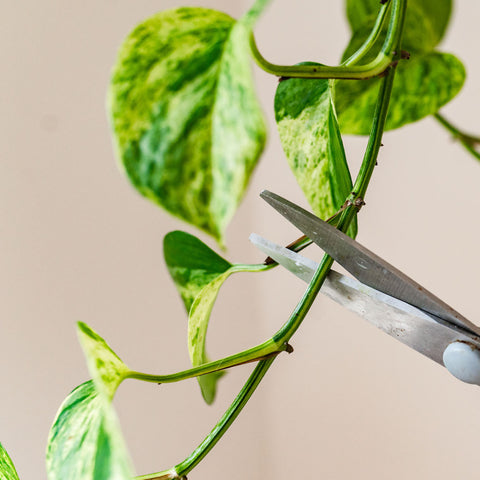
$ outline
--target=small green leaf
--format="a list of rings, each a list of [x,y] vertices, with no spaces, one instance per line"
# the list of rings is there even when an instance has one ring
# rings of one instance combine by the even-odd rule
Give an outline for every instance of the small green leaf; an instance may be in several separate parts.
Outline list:
[[[78,321],[78,333],[81,345],[84,351],[89,369],[93,379],[98,389],[105,393],[106,396],[109,400],[113,399],[114,394],[119,385],[127,376],[130,370],[107,344],[104,339],[84,323]]]
[[[167,234],[164,239],[164,256],[167,267],[172,278],[182,298],[188,313],[195,298],[206,285],[230,268],[233,265],[221,257],[196,237],[185,232],[179,231],[174,231]]]
[[[233,273],[242,271],[257,272],[269,268],[262,264],[254,265],[232,264],[218,255],[200,240],[194,236],[182,231],[176,231],[168,233],[164,240],[164,254],[167,267],[182,298],[189,316],[188,327],[188,348],[193,367],[209,362],[205,344],[207,330],[211,312],[219,291],[225,280]],[[205,401],[210,404],[214,401],[217,380],[224,374],[220,371],[197,377]]]
[[[415,57],[407,61],[402,61],[397,68],[386,124],[386,130],[391,130],[421,119],[436,112],[444,105],[454,98],[460,90],[465,80],[465,71],[461,62],[454,55],[443,53],[433,52]],[[363,81],[339,81],[335,83],[335,106],[337,110],[340,127],[343,133],[365,135],[369,134],[376,102],[380,85],[380,79],[377,78]]]
[[[106,397],[98,392],[93,381],[88,381],[74,389],[68,396],[60,407],[49,434],[46,457],[48,480],[131,480],[133,475],[128,454],[122,436],[115,413]]]
[[[304,79],[288,79],[279,83],[275,98],[275,114],[281,142],[291,168],[314,212],[324,220],[339,210],[352,190],[352,183],[346,160],[342,141],[332,101],[330,84],[329,80]],[[356,223],[350,230],[350,236],[356,236]]]
[[[181,8],[162,12],[151,17],[136,27],[122,45],[113,73],[109,95],[109,109],[119,157],[130,180],[141,193],[175,215],[205,231],[221,242],[227,225],[242,198],[251,174],[264,147],[266,132],[262,113],[255,95],[250,67],[249,40],[252,25],[265,1],[259,1],[243,20],[237,21],[223,13],[203,8]]]
[[[450,17],[452,9],[452,0],[417,0],[408,2],[402,44],[403,48],[411,52],[430,51],[437,45],[444,36]],[[373,26],[380,7],[380,2],[377,0],[346,0],[346,6],[347,16],[353,33],[357,33],[359,30],[366,29],[370,31]]]
[[[14,465],[12,461],[7,452],[0,442],[0,480],[19,480],[19,478]]]
[[[196,237],[185,232],[179,231],[174,231],[167,234],[164,239],[164,255],[168,270],[181,296],[189,316],[189,324],[188,345],[192,366],[198,366],[209,361],[205,348],[205,339],[210,313],[221,285],[230,274],[232,264],[221,257]],[[211,404],[215,398],[216,385],[223,372],[214,372],[197,378],[204,398],[207,404]],[[202,334],[190,340],[191,324],[198,323]],[[202,306],[210,301],[206,311],[197,307],[193,310],[192,305],[199,302],[203,297]],[[211,285],[217,286],[212,299]],[[205,288],[208,295],[200,294]]]

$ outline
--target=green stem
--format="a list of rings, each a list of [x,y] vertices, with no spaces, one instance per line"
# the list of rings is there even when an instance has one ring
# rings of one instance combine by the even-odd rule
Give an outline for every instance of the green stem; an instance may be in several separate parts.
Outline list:
[[[233,402],[216,425],[205,439],[189,457],[174,467],[178,475],[183,476],[189,473],[211,450],[235,420],[250,398],[274,361],[275,357],[263,360],[258,364],[241,390]]]
[[[384,23],[390,6],[390,2],[388,2],[382,5],[381,5],[379,13],[377,16],[375,24],[373,28],[368,37],[358,50],[342,63],[342,65],[347,66],[352,66],[359,62],[370,51],[378,37],[380,33]]]
[[[376,107],[372,127],[363,161],[350,200],[351,206],[346,208],[340,218],[337,228],[346,232],[358,209],[361,205],[358,200],[362,201],[373,173],[381,144],[381,140],[383,133],[394,79],[395,67],[391,67],[386,73],[382,82]],[[272,337],[275,342],[280,344],[287,343],[299,327],[305,317],[321,287],[333,263],[333,259],[325,254],[304,295],[286,324]]]
[[[191,471],[211,450],[235,420],[257,387],[276,357],[274,355],[260,361],[236,398],[210,433],[191,455],[172,469],[154,474],[137,477],[138,480],[155,480],[183,477]],[[391,68],[386,74],[382,83],[376,107],[369,140],[360,170],[356,180],[352,194],[352,206],[347,207],[342,213],[337,228],[346,231],[357,212],[360,204],[355,204],[356,200],[363,200],[375,166],[385,125],[395,72],[395,68]],[[325,255],[298,305],[286,323],[270,340],[275,345],[286,346],[288,341],[299,327],[308,312],[330,269],[333,261],[329,256]],[[406,5],[404,1],[400,0],[394,5],[400,9],[400,23],[399,32],[392,46],[399,49],[403,27],[403,21]]]
[[[333,263],[333,259],[330,257],[325,255],[322,260],[306,290],[300,301],[291,315],[288,322],[286,322],[280,330],[273,336],[273,340],[282,344],[287,343],[288,341],[298,329],[312,305]]]
[[[357,200],[363,200],[373,172],[381,145],[381,141],[386,121],[391,94],[396,68],[392,66],[386,74],[381,84],[373,121],[372,128],[370,134],[369,139],[360,170],[353,188],[351,201],[353,204]]]
[[[362,202],[376,164],[386,120],[396,67],[391,67],[386,73],[381,85],[369,139],[360,170],[355,183],[350,201],[351,205],[344,210],[336,228],[346,232],[358,209],[362,204],[357,201]],[[334,261],[326,254],[322,260],[304,295],[286,324],[272,337],[275,342],[280,344],[287,343],[299,327],[320,289]]]
[[[199,446],[193,451],[191,455],[172,469],[152,474],[136,477],[139,480],[156,480],[175,477],[179,478],[187,475],[212,449],[235,420],[248,401],[266,373],[272,364],[275,356],[267,359],[260,361],[239,393],[233,402],[216,425]]]
[[[392,15],[387,32],[385,41],[382,47],[382,51],[395,57],[400,59],[400,50],[401,40],[403,33],[406,14],[407,6],[407,0],[389,0],[393,2],[393,7]]]
[[[271,269],[274,267],[271,265],[267,265],[264,263],[260,264],[234,264],[234,270],[236,273],[241,272],[257,272],[266,271]]]
[[[259,66],[268,73],[281,77],[291,78],[342,79],[367,79],[382,74],[400,54],[394,47],[399,44],[399,39],[403,30],[406,6],[406,0],[391,0],[393,3],[393,9],[391,18],[387,32],[386,38],[381,50],[375,59],[364,65],[348,65],[344,64],[339,66],[311,65],[304,65],[284,66],[271,63],[264,58],[259,51],[253,34],[251,35],[250,44],[252,55]],[[363,44],[360,50],[364,50]],[[362,55],[366,54],[365,50]]]
[[[371,62],[363,66],[354,66],[350,67],[344,66],[306,65],[300,65],[286,66],[273,64],[264,58],[258,49],[254,36],[252,33],[250,44],[251,51],[254,58],[259,67],[268,73],[279,77],[290,78],[329,79],[367,79],[381,74],[392,62],[392,58],[386,55],[382,52]]]
[[[191,455],[173,468],[160,472],[137,477],[137,480],[163,480],[185,476],[206,456],[220,439],[237,417],[277,356],[273,355],[260,361],[239,394],[217,424]],[[384,128],[395,70],[393,67],[387,74],[383,80],[375,112],[371,133],[360,171],[355,183],[358,193],[355,198],[363,198],[376,162],[380,145],[380,141]],[[271,339],[272,345],[281,345],[285,347],[302,322],[316,297],[333,263],[333,259],[325,254],[305,293],[287,322]],[[345,209],[342,214],[337,228],[346,231],[358,211],[353,205]],[[189,371],[205,368],[205,365]]]
[[[287,345],[280,344],[276,343],[273,339],[269,339],[261,344],[246,350],[221,359],[206,363],[199,366],[171,374],[162,375],[156,374],[151,374],[135,371],[131,371],[124,377],[158,384],[167,383],[172,383],[226,369],[243,364],[258,361],[266,357],[277,354],[288,349]],[[274,264],[235,264],[234,267],[235,272],[240,272],[265,271],[274,267]]]
[[[135,371],[131,371],[125,378],[129,378],[158,384],[167,383],[172,383],[226,369],[243,364],[254,362],[279,353],[288,349],[288,345],[284,344],[279,344],[272,338],[261,344],[252,348],[218,360],[203,364],[199,366],[172,374],[164,375],[157,375],[144,373]]]
[[[178,478],[190,472],[208,453],[214,446],[236,418],[251,396],[275,358],[275,355],[259,362],[259,363],[235,400],[211,432],[193,453],[185,460],[172,469],[136,478],[140,480],[151,480],[163,478],[175,471]],[[365,193],[373,171],[379,151],[380,142],[384,129],[385,123],[395,70],[393,67],[385,77],[380,91],[369,141],[358,177],[355,183],[362,198]],[[299,303],[287,322],[272,338],[275,344],[286,345],[299,327],[313,303],[324,282],[333,263],[333,259],[325,254],[313,278]],[[356,214],[357,209],[353,206],[348,208],[343,212],[337,228],[345,232]]]
[[[463,145],[466,150],[470,153],[478,160],[480,160],[480,152],[475,149],[475,145],[476,146],[480,145],[480,137],[474,136],[466,133],[462,131],[448,121],[444,116],[437,112],[434,116],[440,124],[444,126],[453,136],[456,139]]]
[[[396,69],[394,64],[386,72],[382,82],[375,110],[369,139],[360,170],[356,180],[350,200],[351,205],[344,210],[340,218],[337,228],[346,232],[357,211],[361,206],[374,169],[376,164],[386,120],[393,84]],[[320,289],[334,261],[326,254],[322,260],[303,297],[288,321],[273,337],[277,343],[286,343],[299,327]],[[388,31],[394,31],[393,40],[389,45],[399,51],[406,8],[406,1],[399,1],[394,4],[394,15],[400,23],[398,32],[391,23]]]

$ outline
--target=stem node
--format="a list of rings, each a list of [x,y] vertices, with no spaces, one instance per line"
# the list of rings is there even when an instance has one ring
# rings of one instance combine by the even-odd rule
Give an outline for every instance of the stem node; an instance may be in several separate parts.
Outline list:
[[[358,211],[365,205],[366,205],[366,203],[363,199],[362,197],[359,197],[355,199],[353,203],[353,206],[356,207]]]

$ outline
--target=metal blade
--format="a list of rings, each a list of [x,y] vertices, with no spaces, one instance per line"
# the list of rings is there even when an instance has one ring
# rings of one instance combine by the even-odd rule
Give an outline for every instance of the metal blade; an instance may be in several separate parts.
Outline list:
[[[314,273],[318,266],[318,263],[293,251],[278,245],[252,232],[249,239],[256,247],[299,278],[308,283],[311,281]]]
[[[409,304],[364,285],[357,280],[331,270],[320,291],[342,306],[359,315],[378,328],[403,343],[438,363],[444,366],[442,356],[447,346],[456,341],[465,342],[480,346],[478,338],[439,319],[438,320]],[[311,280],[318,264],[310,259],[267,240],[253,233],[249,238],[259,249],[307,283]]]
[[[475,335],[480,336],[480,329],[444,302],[394,267],[343,233],[302,208],[271,192],[265,191],[261,193],[261,197],[300,230],[362,283],[391,296],[417,307],[422,310],[466,330]]]

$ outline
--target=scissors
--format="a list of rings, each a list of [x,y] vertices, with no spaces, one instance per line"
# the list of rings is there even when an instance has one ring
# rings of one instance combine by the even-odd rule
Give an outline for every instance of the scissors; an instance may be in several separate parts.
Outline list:
[[[331,270],[320,291],[349,310],[355,312],[386,333],[443,366],[457,378],[467,383],[480,385],[480,328],[465,318],[451,307],[393,266],[339,230],[298,206],[271,192],[263,191],[261,197],[356,278],[352,278]],[[269,241],[253,233],[249,239],[262,251],[305,282],[310,282],[318,266],[315,262],[293,251]]]

